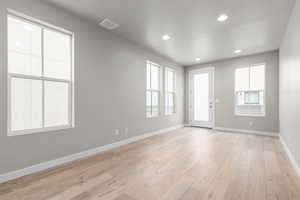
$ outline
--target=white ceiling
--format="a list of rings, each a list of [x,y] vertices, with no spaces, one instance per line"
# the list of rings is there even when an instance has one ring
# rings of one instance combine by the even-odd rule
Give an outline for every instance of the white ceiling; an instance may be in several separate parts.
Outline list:
[[[294,4],[294,0],[75,0],[47,0],[47,1],[72,12],[91,21],[97,25],[102,19],[107,18],[111,19],[120,25],[119,29],[113,30],[116,34],[138,43],[146,47],[183,65],[189,65],[201,63],[243,55],[247,55],[271,50],[278,49],[291,11]],[[225,13],[230,17],[226,22],[221,23],[216,20],[219,15]],[[170,41],[164,41],[160,38],[165,34],[171,35]],[[236,56],[233,52],[237,49],[243,49],[242,53]],[[195,60],[197,57],[201,58],[200,63]]]

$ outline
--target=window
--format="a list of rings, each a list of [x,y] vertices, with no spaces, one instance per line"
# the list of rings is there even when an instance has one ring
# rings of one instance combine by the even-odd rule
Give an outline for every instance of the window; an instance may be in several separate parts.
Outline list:
[[[167,115],[171,115],[175,113],[175,90],[176,86],[175,82],[176,78],[175,72],[174,70],[169,68],[165,68],[165,114]]]
[[[72,62],[73,34],[59,29],[55,28],[17,16],[9,13],[8,18],[8,135],[17,135],[72,127],[73,115],[73,97]]]
[[[147,61],[147,82],[146,101],[146,113],[147,117],[155,117],[159,116],[160,110],[160,93],[161,87],[160,89],[161,75],[160,77],[161,71],[161,67],[158,65],[149,61]]]
[[[235,113],[236,115],[255,116],[265,116],[265,65],[255,65],[247,68],[240,68],[236,69],[235,74],[235,99],[236,97]]]

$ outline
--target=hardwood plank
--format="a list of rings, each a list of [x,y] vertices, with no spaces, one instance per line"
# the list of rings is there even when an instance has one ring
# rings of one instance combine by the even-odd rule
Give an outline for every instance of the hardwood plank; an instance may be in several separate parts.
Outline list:
[[[251,141],[252,143],[249,150],[251,154],[250,159],[249,170],[247,176],[248,176],[247,181],[246,191],[245,191],[243,199],[247,200],[251,200],[255,199],[264,200],[266,199],[266,181],[267,183],[266,177],[264,157],[264,153],[263,142],[262,137],[258,136],[254,136]]]
[[[64,165],[15,180],[0,184],[0,200],[155,200],[251,200],[300,200],[300,182],[279,140],[275,138],[223,132],[197,128],[184,128],[162,135],[155,136]]]
[[[266,183],[267,193],[266,199],[269,200],[288,200],[290,199],[288,193],[287,187],[284,183],[283,176],[280,169],[280,165],[277,160],[276,150],[275,150],[273,145],[272,142],[273,139],[269,138],[264,138],[264,143],[265,143],[267,147],[264,152],[267,181]]]

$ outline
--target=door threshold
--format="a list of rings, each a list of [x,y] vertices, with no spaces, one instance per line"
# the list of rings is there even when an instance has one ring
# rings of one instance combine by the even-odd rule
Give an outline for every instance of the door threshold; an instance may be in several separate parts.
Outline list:
[[[211,127],[205,127],[198,125],[191,125],[191,127],[198,128],[210,129],[214,129]]]

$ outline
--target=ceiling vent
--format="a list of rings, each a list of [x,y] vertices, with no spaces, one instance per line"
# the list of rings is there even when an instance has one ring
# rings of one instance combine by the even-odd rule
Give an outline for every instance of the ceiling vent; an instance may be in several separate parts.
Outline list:
[[[117,29],[115,28],[119,27],[119,25],[111,20],[106,18],[107,19],[105,19],[99,23],[100,26],[106,29],[110,30]]]

